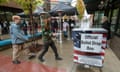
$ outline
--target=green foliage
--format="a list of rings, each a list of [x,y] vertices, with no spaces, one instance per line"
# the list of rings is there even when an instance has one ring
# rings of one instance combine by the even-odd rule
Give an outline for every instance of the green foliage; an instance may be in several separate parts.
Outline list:
[[[34,11],[38,3],[41,3],[39,4],[43,3],[43,0],[14,0],[16,3],[20,5],[26,14],[28,14],[30,9],[32,8],[32,11]]]
[[[0,0],[0,4],[8,2],[8,0]]]

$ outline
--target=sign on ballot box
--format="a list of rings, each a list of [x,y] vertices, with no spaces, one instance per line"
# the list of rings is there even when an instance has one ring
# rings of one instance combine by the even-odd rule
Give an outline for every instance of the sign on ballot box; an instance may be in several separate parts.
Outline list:
[[[102,50],[102,34],[81,34],[81,48],[80,46],[81,51],[88,52],[100,53]]]
[[[93,66],[102,67],[103,65],[103,60],[102,56],[100,56],[95,58],[95,56],[87,56],[79,55],[78,60],[77,62],[83,64],[92,65]]]
[[[72,37],[74,46],[74,62],[77,62],[78,63],[91,65],[101,67],[103,66],[103,62],[105,53],[106,43],[107,35],[107,31],[105,29],[99,28],[92,28],[90,29],[84,29],[86,30],[82,29],[73,29],[72,33]]]

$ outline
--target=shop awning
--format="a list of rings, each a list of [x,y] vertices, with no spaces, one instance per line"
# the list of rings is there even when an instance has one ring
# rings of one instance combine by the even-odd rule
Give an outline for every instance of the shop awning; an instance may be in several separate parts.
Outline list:
[[[0,11],[3,11],[8,12],[9,11],[14,13],[18,12],[22,12],[23,11],[21,7],[13,1],[11,0],[10,2],[2,4],[0,4]]]
[[[58,11],[62,11],[62,15],[66,15],[70,16],[73,15],[78,14],[77,9],[76,8],[71,6],[71,5],[63,2],[59,2],[57,5],[52,8],[50,12],[49,12],[51,16],[58,16]]]
[[[44,11],[43,8],[39,7],[38,6],[35,10],[34,12],[33,10],[33,16],[38,16],[43,13],[48,13]],[[30,15],[29,14],[25,14],[24,12],[16,14],[22,17],[29,17]]]

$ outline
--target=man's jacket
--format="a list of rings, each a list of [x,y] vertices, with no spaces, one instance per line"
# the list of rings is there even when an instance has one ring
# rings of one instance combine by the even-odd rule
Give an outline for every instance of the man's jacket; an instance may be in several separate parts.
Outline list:
[[[12,43],[13,44],[19,44],[23,43],[28,40],[28,37],[24,35],[24,32],[20,29],[20,25],[18,25],[14,23],[12,24],[11,24],[10,28],[10,32]]]

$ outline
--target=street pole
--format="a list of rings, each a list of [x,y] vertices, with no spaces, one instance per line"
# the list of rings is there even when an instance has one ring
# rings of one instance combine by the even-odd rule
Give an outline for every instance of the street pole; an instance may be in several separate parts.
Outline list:
[[[62,26],[61,28],[62,25],[61,20],[62,10],[58,10],[57,13],[58,11],[59,19],[59,42],[62,43]]]

